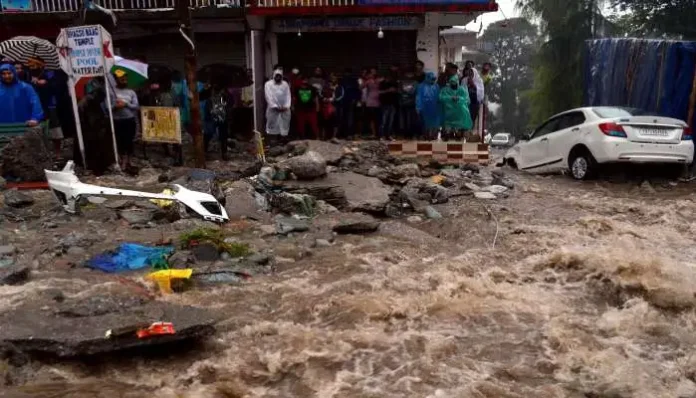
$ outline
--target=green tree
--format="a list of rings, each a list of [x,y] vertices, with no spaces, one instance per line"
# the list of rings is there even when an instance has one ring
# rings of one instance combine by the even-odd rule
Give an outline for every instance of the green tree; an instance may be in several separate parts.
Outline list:
[[[494,66],[494,77],[487,89],[488,100],[501,105],[491,125],[508,132],[519,135],[525,132],[530,120],[528,99],[524,94],[533,87],[533,74],[532,61],[537,49],[539,36],[537,27],[524,18],[515,18],[506,21],[493,24],[486,29],[480,38],[485,44],[486,50],[490,52],[491,61]]]
[[[614,18],[614,22],[620,27],[627,36],[662,38],[671,38],[692,40],[696,38],[696,1],[692,0],[611,0],[611,4],[618,13]]]
[[[539,21],[541,34],[546,41],[541,45],[534,62],[534,85],[530,93],[532,122],[537,123],[557,113],[582,105],[583,73],[582,55],[585,47],[585,40],[601,35],[607,21],[601,14],[602,0],[518,0],[517,5],[524,16]]]

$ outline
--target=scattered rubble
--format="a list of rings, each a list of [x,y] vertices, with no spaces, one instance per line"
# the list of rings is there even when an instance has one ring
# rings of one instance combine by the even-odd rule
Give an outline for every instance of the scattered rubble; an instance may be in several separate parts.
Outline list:
[[[312,180],[326,175],[327,162],[319,153],[313,151],[309,151],[304,154],[299,156],[296,156],[282,162],[280,167],[284,167],[290,170],[297,179],[302,180]]]
[[[3,194],[4,196],[4,201],[5,205],[10,207],[17,208],[21,208],[33,205],[35,200],[30,196],[26,194],[15,189],[5,190]]]
[[[373,217],[368,215],[361,214],[352,214],[341,216],[337,223],[332,228],[333,231],[339,234],[361,234],[375,232],[379,228],[380,222]]]
[[[341,188],[345,192],[346,206],[349,211],[354,211],[365,212],[375,214],[384,213],[386,207],[390,201],[390,196],[392,189],[385,185],[378,179],[351,172],[345,172],[343,173],[333,173],[328,176],[326,180]]]
[[[35,128],[33,129],[28,129],[24,135],[12,138],[8,145],[4,147],[0,153],[0,169],[2,176],[8,176],[23,181],[45,181],[46,179],[44,170],[53,168],[53,156],[47,145],[47,140],[43,137],[43,132],[41,128]]]

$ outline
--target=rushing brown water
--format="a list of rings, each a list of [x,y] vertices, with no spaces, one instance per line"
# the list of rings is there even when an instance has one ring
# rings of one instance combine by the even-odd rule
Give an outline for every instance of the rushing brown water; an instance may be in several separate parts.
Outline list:
[[[302,240],[273,242],[280,261],[277,275],[256,278],[245,284],[167,296],[166,300],[219,310],[225,317],[212,341],[191,350],[152,357],[85,363],[33,363],[31,380],[7,393],[16,396],[49,397],[424,397],[433,398],[592,397],[599,398],[638,397],[653,398],[696,397],[695,325],[696,279],[695,219],[693,185],[659,188],[657,194],[644,194],[633,186],[604,183],[575,183],[566,179],[520,176],[520,187],[509,199],[483,204],[471,198],[459,198],[441,208],[446,219],[415,224],[398,221],[385,222],[377,235],[340,238],[334,247],[314,249],[311,257],[296,248]],[[0,287],[0,302],[5,306],[42,285],[38,282],[24,287]],[[268,244],[255,237],[254,245]]]

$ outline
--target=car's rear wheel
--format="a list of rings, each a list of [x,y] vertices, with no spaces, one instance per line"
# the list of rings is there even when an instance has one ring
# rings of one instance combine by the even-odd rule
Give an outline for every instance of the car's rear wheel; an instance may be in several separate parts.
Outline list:
[[[595,176],[597,169],[597,165],[596,161],[590,153],[585,149],[580,149],[572,152],[570,157],[569,164],[570,173],[573,178],[577,180],[585,180],[593,178]]]
[[[517,169],[518,167],[514,159],[512,158],[507,158],[504,160],[504,164],[505,164],[511,168],[513,169]]]

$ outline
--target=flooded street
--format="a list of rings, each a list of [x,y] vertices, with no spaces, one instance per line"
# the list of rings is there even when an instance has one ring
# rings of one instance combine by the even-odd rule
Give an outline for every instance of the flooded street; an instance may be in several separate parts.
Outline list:
[[[514,174],[517,187],[508,199],[485,203],[472,197],[460,197],[438,207],[445,219],[410,222],[405,219],[384,221],[376,235],[338,237],[333,246],[305,250],[302,234],[272,242],[278,261],[276,274],[254,278],[242,284],[165,296],[161,300],[211,309],[223,317],[214,336],[202,344],[149,355],[107,357],[88,361],[33,360],[21,369],[22,375],[12,375],[6,362],[0,369],[9,383],[4,396],[59,397],[475,397],[696,397],[696,359],[693,355],[696,294],[693,185],[656,186],[656,193],[646,193],[636,185],[601,182],[577,183],[563,177],[539,177]],[[21,295],[71,283],[43,277],[24,286],[0,286],[0,299],[5,310]],[[240,234],[259,241],[253,224]]]

